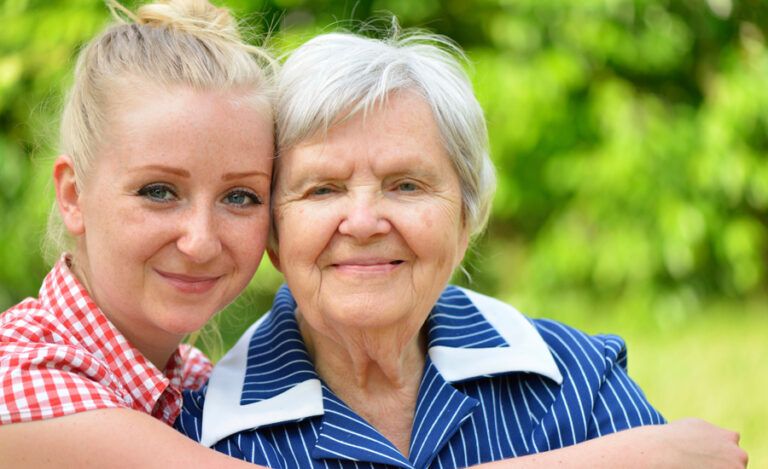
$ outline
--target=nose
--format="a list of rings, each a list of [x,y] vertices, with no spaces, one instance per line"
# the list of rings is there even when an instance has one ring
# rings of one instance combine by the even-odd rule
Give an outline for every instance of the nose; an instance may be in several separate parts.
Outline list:
[[[384,215],[382,206],[383,202],[379,198],[372,194],[359,194],[355,195],[350,195],[350,199],[344,216],[339,226],[339,233],[363,240],[377,235],[389,233],[391,227],[390,223]]]
[[[218,233],[212,209],[207,207],[190,207],[190,211],[181,223],[181,233],[176,243],[179,250],[188,257],[192,262],[202,264],[207,262],[213,259],[221,253],[222,249],[221,240]]]

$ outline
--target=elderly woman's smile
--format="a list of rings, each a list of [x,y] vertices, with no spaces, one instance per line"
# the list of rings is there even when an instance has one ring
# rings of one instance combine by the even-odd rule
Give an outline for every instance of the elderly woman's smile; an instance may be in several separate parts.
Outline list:
[[[362,256],[350,258],[331,265],[336,268],[338,273],[343,274],[348,274],[353,276],[385,274],[393,271],[405,261],[399,260],[389,260],[385,258]]]
[[[301,307],[300,312],[315,330],[322,331],[327,327],[406,328],[407,336],[414,337],[465,251],[469,237],[463,220],[461,191],[458,177],[446,153],[430,107],[414,92],[391,93],[386,102],[366,114],[362,113],[281,154],[275,192],[275,210],[279,253],[275,256]]]

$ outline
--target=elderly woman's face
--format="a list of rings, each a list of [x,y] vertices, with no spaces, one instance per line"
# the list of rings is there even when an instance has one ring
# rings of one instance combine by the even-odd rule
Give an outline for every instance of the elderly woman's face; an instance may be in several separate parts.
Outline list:
[[[386,104],[365,116],[359,115],[331,129],[328,135],[306,141],[282,155],[274,199],[279,251],[277,262],[298,302],[301,313],[315,329],[331,325],[372,328],[412,323],[419,328],[465,252],[469,238],[462,219],[462,201],[459,180],[444,149],[429,106],[416,94],[406,92],[391,95]]]

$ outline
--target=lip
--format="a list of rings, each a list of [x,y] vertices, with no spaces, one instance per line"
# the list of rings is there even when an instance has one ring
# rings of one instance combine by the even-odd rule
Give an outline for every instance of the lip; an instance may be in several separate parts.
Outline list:
[[[200,294],[207,292],[213,288],[222,276],[193,276],[177,273],[167,272],[155,269],[159,276],[163,278],[175,288],[183,293]]]
[[[401,259],[381,258],[351,258],[337,263],[331,264],[333,268],[342,273],[357,274],[385,274],[396,270],[405,262]]]

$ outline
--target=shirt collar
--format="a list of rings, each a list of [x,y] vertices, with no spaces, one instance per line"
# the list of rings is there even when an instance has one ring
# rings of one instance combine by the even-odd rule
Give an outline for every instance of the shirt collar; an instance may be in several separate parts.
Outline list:
[[[547,345],[528,319],[509,304],[467,289],[449,286],[442,294],[428,321],[429,329],[429,345],[428,354],[439,371],[448,382],[458,382],[483,376],[513,372],[527,372],[540,374],[560,384],[562,376]]]
[[[248,429],[321,415],[324,411],[322,385],[301,339],[294,314],[296,303],[287,287],[283,285],[277,293],[271,310],[244,333],[237,343],[214,367],[207,389],[203,412],[201,443],[210,446],[230,435]],[[449,286],[443,292],[427,320],[428,355],[437,370],[447,382],[459,382],[483,376],[514,372],[537,373],[561,384],[562,376],[547,345],[527,318],[512,307],[496,299],[465,289]]]
[[[178,348],[171,357],[163,373],[156,367],[138,350],[132,346],[96,305],[86,290],[70,269],[70,257],[65,254],[55,265],[42,284],[39,295],[41,304],[48,310],[56,313],[66,334],[74,337],[74,340],[91,354],[107,364],[121,388],[130,394],[121,397],[135,409],[151,414],[166,389],[172,390],[179,403],[175,407],[175,411],[169,412],[162,408],[159,417],[171,424],[178,414],[181,398],[180,391],[183,379],[183,358]]]

